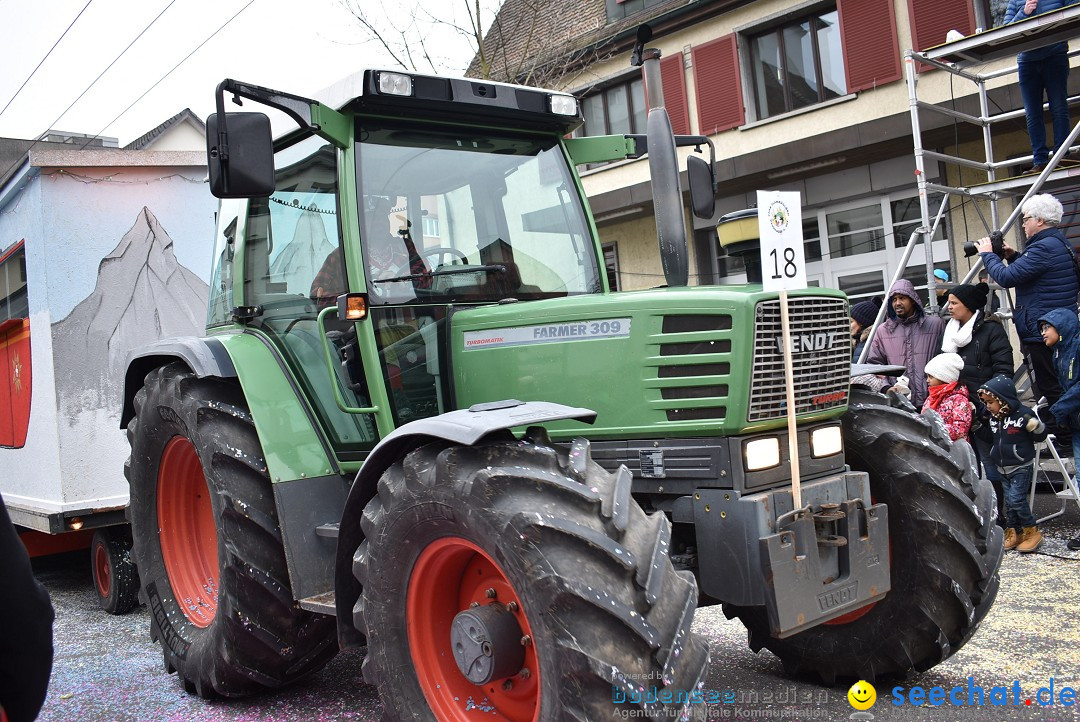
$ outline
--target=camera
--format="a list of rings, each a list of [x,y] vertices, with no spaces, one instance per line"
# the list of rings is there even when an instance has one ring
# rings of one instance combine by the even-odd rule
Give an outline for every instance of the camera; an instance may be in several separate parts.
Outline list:
[[[999,257],[1004,257],[1003,238],[1003,234],[996,230],[991,232],[989,237],[991,241],[992,252]],[[963,252],[965,257],[970,257],[979,253],[974,242],[966,241],[963,245]]]

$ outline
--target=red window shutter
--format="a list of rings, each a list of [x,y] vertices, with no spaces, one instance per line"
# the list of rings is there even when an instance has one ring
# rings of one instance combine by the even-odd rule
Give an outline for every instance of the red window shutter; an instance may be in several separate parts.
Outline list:
[[[915,50],[923,50],[945,43],[948,30],[955,29],[965,35],[971,34],[975,26],[973,4],[970,0],[908,0],[909,15],[912,29],[912,42]]]
[[[684,135],[690,132],[682,53],[678,53],[661,59],[660,72],[664,95],[664,102],[675,134]]]
[[[737,49],[735,34],[731,34],[695,47],[692,51],[695,83],[697,95],[699,132],[703,134],[713,134],[742,125],[744,121],[744,110]]]
[[[870,89],[901,79],[902,71],[893,0],[837,0],[840,23],[840,30],[848,92]]]

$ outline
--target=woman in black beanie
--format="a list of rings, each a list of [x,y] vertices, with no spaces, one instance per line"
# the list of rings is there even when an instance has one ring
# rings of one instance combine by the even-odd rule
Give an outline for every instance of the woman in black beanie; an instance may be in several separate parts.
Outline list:
[[[998,319],[984,316],[990,286],[981,282],[975,285],[963,284],[952,288],[948,297],[947,308],[951,318],[944,328],[941,345],[942,353],[957,353],[965,361],[958,380],[966,386],[972,399],[978,399],[977,389],[996,375],[1002,374],[1013,377],[1013,351],[1006,331]],[[984,466],[986,477],[992,482],[998,499],[999,524],[1003,525],[1002,508],[1003,497],[1000,477],[991,463]],[[973,445],[979,459],[987,458],[990,450],[989,441],[973,431]]]
[[[959,285],[950,290],[947,305],[951,319],[943,330],[941,349],[943,353],[957,353],[964,361],[964,366],[960,374],[960,381],[968,388],[972,398],[977,398],[977,388],[998,374],[1013,375],[1013,352],[1007,333],[1001,323],[996,318],[987,318],[984,311],[988,298],[989,286],[981,282],[976,285],[965,284]]]

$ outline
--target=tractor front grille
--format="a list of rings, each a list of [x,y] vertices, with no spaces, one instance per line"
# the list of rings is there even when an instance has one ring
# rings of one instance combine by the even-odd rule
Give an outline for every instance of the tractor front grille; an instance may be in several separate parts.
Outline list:
[[[661,406],[668,421],[723,421],[727,414],[730,367],[729,357],[732,350],[732,317],[724,313],[710,314],[665,315],[662,322],[659,356],[671,361],[671,365],[658,365],[657,376],[660,381]]]
[[[789,298],[788,313],[792,347],[795,404],[797,413],[814,412],[846,405],[850,379],[851,351],[849,323],[844,299],[820,297]],[[753,422],[785,417],[787,410],[783,358],[780,304],[779,299],[759,302],[755,309],[755,324],[753,370],[750,391],[748,421]]]

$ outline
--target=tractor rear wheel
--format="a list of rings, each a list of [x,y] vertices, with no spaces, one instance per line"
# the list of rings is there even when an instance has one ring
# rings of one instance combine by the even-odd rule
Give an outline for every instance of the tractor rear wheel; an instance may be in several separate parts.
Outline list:
[[[184,688],[203,697],[240,696],[284,685],[320,668],[337,652],[334,618],[302,611],[292,598],[281,534],[264,455],[239,385],[218,379],[200,379],[179,363],[152,370],[135,398],[136,415],[126,429],[132,452],[125,469],[130,485],[130,518],[134,540],[133,552],[151,617],[151,637],[162,645],[166,671],[177,672]]]
[[[131,554],[131,539],[126,530],[112,526],[96,529],[91,544],[91,566],[99,604],[104,611],[116,615],[125,614],[138,605],[138,575]]]
[[[362,666],[365,681],[379,686],[387,720],[411,719],[464,722],[482,711],[486,719],[520,722],[617,719],[626,717],[704,719],[704,692],[701,687],[708,656],[707,644],[690,629],[698,594],[692,575],[675,571],[668,556],[670,524],[662,514],[647,516],[630,496],[631,475],[624,469],[610,475],[590,459],[588,442],[576,440],[568,456],[551,448],[542,432],[532,430],[522,442],[508,435],[469,447],[433,443],[413,451],[385,472],[361,519],[366,538],[356,551],[352,568],[364,591],[354,610],[354,624],[367,636],[368,652]]]
[[[990,482],[977,475],[973,452],[966,442],[951,443],[940,418],[932,412],[922,416],[894,406],[881,394],[853,389],[848,412],[843,418],[845,448],[851,468],[868,472],[873,501],[888,504],[891,575],[891,590],[884,599],[784,640],[771,637],[765,608],[724,605],[728,618],[738,616],[748,630],[749,646],[756,652],[765,647],[778,656],[790,673],[815,673],[828,685],[840,680],[890,678],[927,670],[956,652],[972,635],[996,598],[1003,540],[1002,530],[995,525],[996,502]]]

